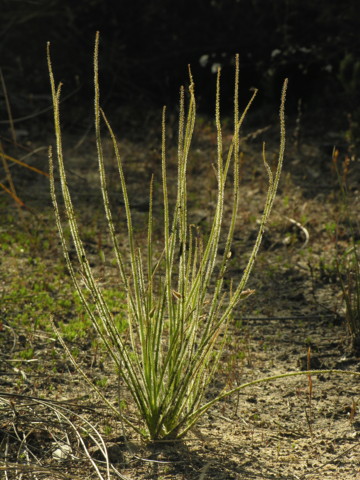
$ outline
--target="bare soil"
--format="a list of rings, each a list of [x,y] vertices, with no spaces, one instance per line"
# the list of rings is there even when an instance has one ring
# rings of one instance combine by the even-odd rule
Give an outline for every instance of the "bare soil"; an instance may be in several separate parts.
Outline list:
[[[359,377],[330,374],[292,377],[251,386],[217,404],[182,441],[148,444],[126,429],[93,395],[67,357],[50,326],[33,318],[21,323],[18,310],[25,299],[6,303],[15,278],[19,283],[37,276],[36,263],[41,260],[47,269],[46,278],[51,278],[56,265],[63,269],[64,283],[68,282],[51,208],[47,179],[17,167],[12,170],[18,193],[29,209],[20,211],[4,193],[1,197],[1,232],[13,237],[12,247],[4,251],[1,259],[0,316],[0,477],[6,479],[98,479],[95,464],[107,479],[99,442],[103,439],[111,462],[110,478],[165,480],[271,480],[360,480],[360,454]],[[255,379],[310,368],[360,371],[360,356],[351,349],[340,285],[333,264],[337,246],[345,250],[350,244],[349,222],[358,223],[360,165],[356,157],[352,159],[347,177],[349,192],[346,208],[342,201],[330,149],[342,140],[330,132],[320,140],[308,134],[300,139],[294,122],[289,121],[286,158],[279,193],[248,288],[257,290],[236,312],[220,371],[209,391],[209,398],[225,387],[231,388]],[[97,176],[94,138],[89,133],[80,146],[71,135],[64,136],[68,179],[97,276],[104,285],[116,288],[115,268],[111,264],[111,248],[107,236]],[[261,142],[266,138],[270,162],[276,160],[278,128],[274,123],[265,131],[250,131],[242,147],[243,156],[240,211],[229,275],[236,281],[240,276],[255,236],[267,185],[261,158]],[[216,159],[216,135],[211,124],[201,120],[195,136],[189,168],[190,221],[206,231],[213,211],[216,183],[211,163]],[[148,130],[142,139],[120,143],[132,201],[137,238],[142,241],[146,219],[148,183],[152,172],[156,172],[155,185],[160,190],[160,169],[159,135]],[[135,410],[123,387],[117,380],[111,363],[96,342],[95,334],[90,327],[87,334],[68,342],[85,373],[95,381],[108,380],[103,387],[110,399],[116,401],[119,394],[128,403],[128,415],[135,419]],[[124,226],[123,211],[113,154],[107,154],[110,187],[121,238]],[[63,305],[53,317],[57,325],[78,321],[82,314]],[[173,188],[176,172],[176,137],[175,133],[169,142],[169,185]],[[161,203],[155,202],[155,210],[159,220],[154,231],[161,241]],[[46,171],[46,154],[40,154],[33,163]],[[62,284],[60,280],[52,294],[55,301],[62,299]],[[346,145],[340,148],[338,163],[340,168],[348,153]],[[31,249],[22,252],[20,244],[32,238]],[[42,293],[41,288],[25,301],[30,304]],[[228,142],[231,134],[224,133],[224,141]],[[121,241],[126,248],[126,234]]]

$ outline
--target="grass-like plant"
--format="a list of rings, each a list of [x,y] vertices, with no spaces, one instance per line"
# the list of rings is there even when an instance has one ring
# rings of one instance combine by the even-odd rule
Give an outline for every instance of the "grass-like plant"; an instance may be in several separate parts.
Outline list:
[[[340,283],[346,307],[346,318],[351,336],[353,351],[360,354],[360,261],[359,244],[357,244],[352,237],[352,244],[338,260],[338,270],[340,273]],[[342,274],[345,274],[345,280],[342,275]]]
[[[334,149],[333,154],[333,164],[340,188],[340,200],[341,212],[344,217],[344,224],[348,235],[350,239],[350,246],[341,254],[337,239],[337,230],[336,233],[336,238],[337,254],[334,262],[345,304],[346,318],[351,337],[352,347],[355,353],[360,353],[360,251],[359,243],[356,239],[356,231],[359,227],[357,219],[352,219],[352,209],[350,206],[350,194],[348,189],[347,180],[349,173],[349,168],[350,160],[347,156],[343,164],[341,173],[338,163],[338,150]]]
[[[125,415],[120,406],[116,408],[104,395],[101,389],[84,376],[105,402],[124,422],[146,437],[152,439],[172,439],[182,437],[214,403],[248,384],[221,393],[210,401],[205,401],[205,394],[218,369],[232,312],[239,303],[253,292],[246,287],[274,201],[280,177],[285,147],[285,118],[284,110],[287,81],[283,86],[280,109],[280,143],[277,167],[274,174],[267,162],[264,148],[262,154],[268,177],[268,190],[257,236],[241,279],[228,290],[224,285],[224,277],[227,270],[238,211],[239,189],[239,160],[240,128],[256,93],[255,91],[244,111],[240,115],[238,103],[239,61],[236,57],[234,105],[234,130],[231,144],[226,154],[223,149],[220,115],[220,69],[217,74],[216,97],[217,161],[215,168],[217,179],[217,195],[216,206],[210,230],[205,240],[198,239],[188,221],[187,200],[187,169],[196,116],[194,85],[190,70],[189,103],[185,112],[185,90],[181,87],[179,124],[177,192],[174,209],[170,209],[168,190],[165,127],[165,107],[162,118],[162,159],[161,163],[163,220],[163,243],[161,251],[156,251],[153,240],[153,178],[150,183],[149,206],[146,247],[144,252],[135,241],[131,211],[123,165],[115,135],[100,105],[98,70],[99,35],[97,33],[94,53],[95,129],[100,180],[104,207],[120,277],[120,286],[127,294],[127,328],[124,332],[118,329],[100,287],[96,281],[80,236],[74,208],[67,182],[63,156],[59,109],[61,86],[56,87],[51,62],[48,43],[48,63],[53,102],[58,165],[66,215],[82,275],[82,283],[70,257],[56,195],[52,152],[49,150],[51,193],[58,228],[67,266],[79,296],[118,373],[134,400],[142,426]],[[126,217],[129,251],[125,254],[121,252],[111,211],[107,187],[100,127],[103,120],[111,138],[116,158]],[[225,233],[223,220],[225,192],[233,169],[232,192],[232,211]],[[223,253],[219,253],[219,238],[225,238]],[[272,379],[301,374],[306,372],[295,372],[270,378]],[[61,340],[64,347],[72,359],[66,344]],[[266,381],[260,378],[250,384]]]

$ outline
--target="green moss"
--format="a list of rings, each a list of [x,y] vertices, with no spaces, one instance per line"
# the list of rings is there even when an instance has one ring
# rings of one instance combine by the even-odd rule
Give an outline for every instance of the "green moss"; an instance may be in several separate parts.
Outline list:
[[[34,354],[34,352],[33,348],[27,348],[29,349],[25,349],[19,352],[19,357],[25,360],[29,360],[33,358]]]

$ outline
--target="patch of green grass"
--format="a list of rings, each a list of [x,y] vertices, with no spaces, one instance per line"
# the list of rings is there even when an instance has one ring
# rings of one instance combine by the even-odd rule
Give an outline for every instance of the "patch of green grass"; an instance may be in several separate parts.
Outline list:
[[[106,387],[106,386],[108,382],[108,378],[107,377],[103,377],[101,378],[96,380],[95,383],[99,388],[103,388]]]
[[[49,321],[50,315],[58,322],[65,338],[72,341],[86,336],[92,328],[91,323],[85,314],[83,306],[69,276],[65,265],[54,246],[57,241],[57,234],[47,229],[43,229],[40,234],[36,229],[24,224],[21,229],[11,226],[15,221],[13,217],[9,228],[0,230],[0,242],[2,253],[4,254],[2,270],[4,277],[3,289],[0,295],[2,319],[18,330],[19,328],[33,332],[40,329],[53,332]],[[124,294],[113,288],[104,288],[104,295],[114,316],[115,321],[120,331],[126,328],[126,323],[124,311],[126,307]]]
[[[29,349],[25,349],[19,352],[19,357],[25,360],[29,360],[33,358],[34,354],[34,349],[32,348],[27,348]]]

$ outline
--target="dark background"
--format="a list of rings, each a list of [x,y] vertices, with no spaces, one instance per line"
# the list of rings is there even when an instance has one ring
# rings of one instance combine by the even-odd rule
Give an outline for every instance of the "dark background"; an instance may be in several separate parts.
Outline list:
[[[287,113],[296,115],[298,102],[301,98],[304,115],[312,115],[328,129],[332,123],[345,130],[351,121],[355,126],[360,118],[360,18],[358,0],[194,0],[190,1],[138,0],[27,0],[0,0],[0,61],[15,119],[46,108],[50,103],[45,50],[47,40],[51,42],[52,60],[57,81],[64,81],[63,95],[74,94],[66,103],[66,111],[80,112],[74,115],[74,123],[79,122],[85,113],[91,115],[92,89],[92,58],[95,33],[98,29],[101,34],[100,58],[102,103],[106,110],[114,113],[131,108],[140,120],[150,110],[177,104],[179,85],[188,83],[187,65],[191,64],[201,112],[213,114],[214,107],[215,76],[211,71],[214,64],[221,63],[223,67],[222,92],[222,110],[229,113],[232,101],[234,53],[239,53],[241,64],[241,91],[244,103],[249,97],[248,89],[255,86],[261,90],[255,107],[265,116],[278,104],[283,78],[290,77]],[[7,120],[3,91],[0,90],[1,124]]]

